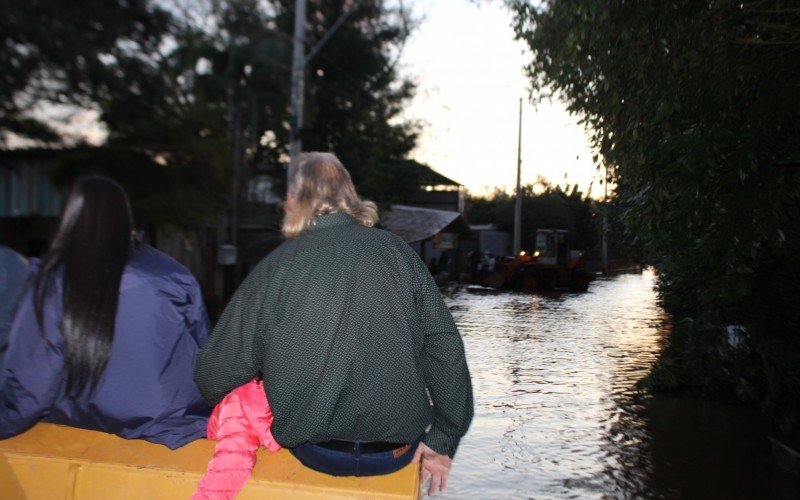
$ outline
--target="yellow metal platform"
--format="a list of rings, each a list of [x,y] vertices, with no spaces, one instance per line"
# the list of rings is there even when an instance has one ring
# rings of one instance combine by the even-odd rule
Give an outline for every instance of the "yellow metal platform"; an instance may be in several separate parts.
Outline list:
[[[214,441],[199,440],[175,451],[140,440],[126,440],[110,434],[44,423],[40,423],[25,433],[0,442],[0,498],[5,500],[20,499],[114,500],[137,499],[189,499],[213,454]],[[252,476],[238,497],[243,500],[271,498],[328,499],[353,498],[398,499],[419,498],[419,468],[412,464],[394,474],[370,477],[332,477],[306,468],[285,449],[275,454],[262,449]]]

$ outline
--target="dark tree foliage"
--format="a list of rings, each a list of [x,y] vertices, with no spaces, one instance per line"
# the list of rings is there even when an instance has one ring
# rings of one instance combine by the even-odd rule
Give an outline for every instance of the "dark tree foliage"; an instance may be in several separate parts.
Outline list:
[[[697,388],[710,395],[735,395],[760,405],[787,434],[797,433],[800,402],[800,309],[796,305],[800,273],[793,260],[800,250],[800,96],[800,11],[795,0],[688,1],[553,0],[534,5],[521,1],[509,2],[516,16],[516,35],[527,42],[535,56],[528,69],[534,90],[541,95],[552,93],[566,100],[571,111],[581,115],[594,132],[593,140],[618,187],[616,194],[628,232],[638,240],[659,272],[659,286],[664,305],[674,314],[675,326],[670,347],[647,381],[654,388]],[[727,325],[745,326],[745,348],[731,348],[725,334]]]
[[[354,11],[311,61],[308,70],[305,126],[302,132],[304,150],[335,151],[351,173],[362,195],[381,201],[392,197],[396,191],[418,186],[415,178],[405,175],[403,160],[416,144],[417,130],[413,123],[397,121],[399,115],[412,96],[414,85],[408,80],[399,78],[396,63],[410,29],[410,21],[404,11],[390,8],[382,0],[362,0],[356,4]],[[355,2],[347,0],[310,0],[308,6],[308,46],[312,47],[336,21],[345,9]],[[291,33],[293,18],[293,0],[281,0],[282,10],[278,20],[280,28]]]
[[[398,76],[395,66],[412,24],[403,10],[387,7],[382,0],[363,0],[356,3],[340,0],[309,0],[307,7],[306,52],[310,51],[348,9],[354,6],[347,18],[311,59],[306,68],[304,127],[302,131],[303,150],[334,151],[350,171],[361,194],[380,201],[396,201],[398,192],[410,192],[417,187],[417,178],[408,175],[404,159],[416,144],[417,132],[416,124],[398,120],[399,115],[413,94],[414,85]],[[250,165],[283,163],[287,160],[289,133],[289,102],[295,1],[279,0],[270,3],[253,0],[214,2],[209,12],[219,21],[199,43],[193,57],[210,61],[210,69],[195,77],[195,90],[221,106],[240,110],[244,141],[248,148],[246,160]]]
[[[78,150],[61,156],[55,175],[57,182],[65,182],[82,173],[98,173],[117,178],[132,195],[140,224],[153,223],[157,213],[161,223],[195,228],[224,205],[227,181],[225,174],[230,162],[223,109],[210,103],[203,94],[194,91],[192,76],[196,59],[192,52],[201,34],[165,2],[146,0],[80,0],[68,2],[34,0],[4,5],[4,15],[0,19],[4,43],[0,50],[0,60],[7,69],[1,83],[0,134],[11,133],[57,146],[62,140],[43,116],[55,105],[97,110],[108,131],[107,148]]]
[[[395,65],[410,30],[410,22],[403,10],[387,8],[382,0],[363,0],[355,3],[339,0],[309,0],[307,8],[306,52],[310,51],[347,9],[354,5],[352,12],[309,62],[306,69],[304,128],[301,132],[304,150],[334,151],[351,172],[362,195],[382,201],[395,201],[396,194],[416,188],[416,178],[406,175],[402,162],[417,142],[415,124],[398,120],[398,116],[412,95],[414,85],[398,76]],[[230,138],[234,129],[241,131],[245,177],[261,166],[283,164],[288,160],[290,82],[294,20],[294,1],[231,0],[210,2],[203,7],[193,6],[194,16],[184,16],[186,29],[176,35],[177,46],[166,67],[158,71],[172,81],[180,81],[195,114],[184,118],[184,122],[217,125],[196,128],[210,140]],[[188,17],[215,19],[210,26],[200,29]],[[146,110],[121,102],[119,108],[146,116]],[[211,121],[208,113],[223,110],[224,120]],[[285,180],[279,169],[276,176],[277,186]],[[152,135],[163,138],[167,134],[157,131]],[[227,137],[223,124],[228,123]]]
[[[182,172],[190,165],[203,180],[188,184],[199,188],[191,199],[205,199],[204,203],[188,205],[193,217],[166,214],[164,222],[182,225],[211,216],[228,203],[234,158],[241,158],[240,177],[245,180],[258,169],[271,165],[278,185],[286,178],[279,166],[288,159],[289,98],[294,2],[249,0],[78,0],[70,2],[34,0],[3,5],[5,17],[0,19],[4,44],[0,49],[0,62],[9,69],[0,83],[0,133],[8,132],[53,144],[60,138],[45,121],[36,119],[35,107],[56,103],[97,110],[108,131],[107,150],[92,152],[92,166],[103,162],[98,159],[108,154],[107,164],[115,164],[122,148],[142,153],[166,167]],[[404,174],[403,160],[416,143],[415,125],[397,120],[402,107],[412,95],[413,85],[398,78],[394,65],[409,31],[408,19],[402,10],[386,8],[381,0],[363,0],[309,64],[307,74],[305,148],[335,151],[349,168],[362,194],[383,201],[417,188],[415,178]],[[308,7],[308,51],[352,3],[332,0],[310,0]],[[170,205],[169,183],[160,183],[165,198],[154,205]]]
[[[179,50],[188,70],[185,81],[191,82],[192,95],[200,96],[214,108],[223,110],[229,131],[214,134],[223,138],[235,129],[241,130],[246,163],[251,166],[264,162],[276,164],[281,162],[288,134],[289,83],[292,53],[292,33],[279,30],[275,19],[279,8],[276,4],[254,0],[234,0],[229,1],[213,1],[204,8],[196,7],[195,17],[214,19],[213,23],[201,31],[197,25],[190,41],[183,37]]]
[[[536,248],[536,229],[565,229],[569,231],[572,248],[592,253],[598,242],[599,230],[592,200],[583,196],[576,186],[566,191],[541,179],[536,183],[522,186],[522,215],[521,222],[522,248],[530,250]],[[498,189],[490,197],[477,197],[469,196],[466,203],[467,217],[471,224],[494,224],[498,229],[512,233],[514,225],[515,196]]]
[[[59,137],[47,123],[36,118],[32,113],[36,106],[48,103],[76,105],[92,108],[96,106],[96,98],[103,95],[102,81],[116,77],[106,64],[113,59],[147,67],[147,56],[156,52],[168,27],[169,15],[146,0],[85,0],[65,2],[57,0],[9,0],[3,3],[3,14],[0,18],[0,65],[3,69],[3,76],[0,80],[0,137],[5,143],[5,135],[10,132],[23,137],[57,143]]]

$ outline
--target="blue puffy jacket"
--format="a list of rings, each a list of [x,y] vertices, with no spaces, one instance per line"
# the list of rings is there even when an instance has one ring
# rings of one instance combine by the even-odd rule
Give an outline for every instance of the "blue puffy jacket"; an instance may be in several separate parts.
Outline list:
[[[5,371],[5,384],[0,393],[0,439],[23,432],[40,420],[112,433],[128,439],[139,438],[176,448],[204,436],[209,409],[192,379],[195,359],[209,332],[209,324],[198,284],[187,269],[166,255],[148,246],[141,246],[132,251],[121,281],[114,340],[108,364],[93,393],[84,392],[76,398],[65,394],[66,378],[63,368],[63,343],[60,332],[61,300],[48,300],[44,318],[46,342],[40,334],[34,312],[32,286],[24,293],[10,331]]]
[[[5,349],[14,309],[15,309],[23,287],[27,280],[29,272],[26,260],[21,256],[9,248],[0,246],[0,388],[3,384],[2,378],[5,356]]]

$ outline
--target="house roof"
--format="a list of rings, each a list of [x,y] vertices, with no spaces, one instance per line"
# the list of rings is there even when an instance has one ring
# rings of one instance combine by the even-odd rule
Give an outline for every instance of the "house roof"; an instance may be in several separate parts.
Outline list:
[[[459,212],[448,211],[399,205],[392,205],[390,211],[386,213],[380,223],[389,231],[399,236],[407,243],[411,243],[429,238],[446,229],[461,234],[470,234],[469,228]]]
[[[403,169],[407,169],[409,175],[418,178],[420,185],[440,185],[461,186],[461,184],[435,171],[430,167],[414,160],[402,160]]]

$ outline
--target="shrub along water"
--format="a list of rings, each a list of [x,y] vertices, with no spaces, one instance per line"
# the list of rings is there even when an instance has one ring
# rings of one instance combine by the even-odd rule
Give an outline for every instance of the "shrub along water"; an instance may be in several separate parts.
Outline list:
[[[512,0],[517,37],[527,42],[535,57],[526,70],[539,97],[554,95],[565,99],[571,111],[582,116],[613,182],[625,227],[658,270],[660,295],[674,322],[670,345],[642,386],[659,390],[694,390],[710,397],[734,397],[758,406],[771,417],[777,433],[798,444],[800,431],[800,309],[796,306],[800,276],[794,257],[800,252],[800,97],[800,13],[792,1],[628,2],[585,0],[553,0],[539,4]]]

